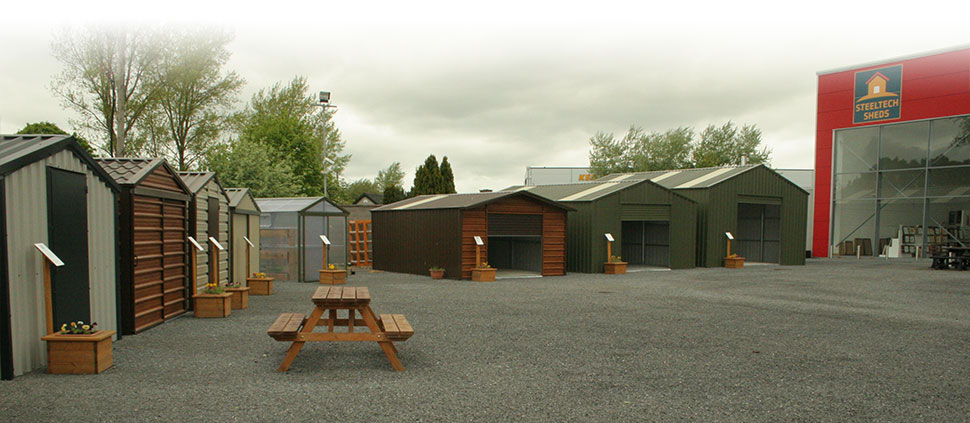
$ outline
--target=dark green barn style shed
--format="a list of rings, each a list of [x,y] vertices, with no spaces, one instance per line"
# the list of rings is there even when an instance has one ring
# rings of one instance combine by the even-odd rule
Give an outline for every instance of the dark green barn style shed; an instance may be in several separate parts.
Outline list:
[[[808,192],[765,165],[754,165],[644,172],[608,175],[597,180],[602,182],[619,181],[649,180],[697,202],[697,265],[705,267],[722,267],[726,249],[725,232],[731,232],[736,240],[732,242],[732,252],[745,257],[748,262],[778,263],[784,265],[803,265],[805,261],[805,245]]]
[[[604,234],[609,233],[615,238],[613,252],[629,264],[666,267],[679,269],[695,267],[696,233],[696,204],[692,200],[648,180],[627,180],[615,177],[613,181],[599,181],[567,184],[511,187],[505,191],[527,191],[569,206],[577,211],[571,215],[567,233],[567,271],[601,273],[607,258],[607,241]]]

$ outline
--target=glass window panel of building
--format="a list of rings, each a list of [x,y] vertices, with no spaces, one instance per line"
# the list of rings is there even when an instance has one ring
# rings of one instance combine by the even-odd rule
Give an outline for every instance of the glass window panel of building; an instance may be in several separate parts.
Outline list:
[[[949,243],[962,243],[970,247],[970,174],[970,115],[932,120],[841,130],[835,132],[832,237],[832,244],[839,244],[849,240],[858,245],[859,239],[869,238],[875,254],[879,254],[890,238],[899,238],[904,247],[901,255],[912,254],[917,246],[934,248]],[[952,212],[961,212],[964,220],[952,225]],[[904,233],[916,234],[902,243]]]

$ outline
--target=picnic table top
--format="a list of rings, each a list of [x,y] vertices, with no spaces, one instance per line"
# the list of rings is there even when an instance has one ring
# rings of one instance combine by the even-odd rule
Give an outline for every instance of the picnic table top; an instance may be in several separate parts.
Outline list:
[[[313,302],[318,306],[355,307],[369,304],[371,298],[367,287],[351,287],[329,286],[324,285],[317,288],[312,297]]]

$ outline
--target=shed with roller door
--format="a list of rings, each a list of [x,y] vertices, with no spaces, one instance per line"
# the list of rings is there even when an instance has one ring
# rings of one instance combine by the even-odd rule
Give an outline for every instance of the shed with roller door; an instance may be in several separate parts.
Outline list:
[[[445,277],[455,279],[469,279],[476,260],[476,245],[474,237],[479,236],[485,244],[480,250],[481,258],[499,270],[516,270],[532,272],[544,276],[564,275],[566,270],[566,232],[567,212],[574,210],[567,206],[528,192],[485,192],[468,194],[423,195],[372,209],[373,255],[373,269],[416,274],[428,274],[429,267],[436,266],[445,268]]]
[[[195,292],[202,290],[211,279],[223,286],[230,279],[229,266],[231,245],[229,237],[230,225],[229,199],[214,172],[178,172],[192,196],[189,202],[189,232],[203,248],[203,252],[195,249],[196,257]],[[209,238],[217,240],[224,250],[215,247]]]
[[[77,142],[73,137],[64,135],[0,135],[0,378],[7,379],[46,366],[46,349],[41,337],[59,329],[62,324],[73,321],[98,322],[98,329],[117,330],[116,237],[115,209],[119,187]],[[50,314],[49,324],[44,272],[46,259],[36,247],[37,242],[45,244],[65,265],[51,267]]]
[[[96,160],[121,187],[119,202],[119,303],[120,329],[125,335],[140,332],[184,313],[190,308],[191,285],[189,281],[190,256],[188,250],[188,203],[191,193],[177,173],[163,158],[105,158]]]

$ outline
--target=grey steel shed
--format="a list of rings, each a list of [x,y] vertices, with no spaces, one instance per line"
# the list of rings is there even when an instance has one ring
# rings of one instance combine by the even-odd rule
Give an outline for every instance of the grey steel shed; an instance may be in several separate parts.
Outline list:
[[[229,198],[229,205],[231,221],[230,230],[231,248],[230,262],[232,281],[243,283],[251,272],[258,271],[259,267],[260,235],[260,209],[248,188],[226,188],[226,192]],[[253,247],[248,246],[246,239],[253,243]],[[246,255],[248,250],[249,254],[248,261]]]
[[[644,265],[681,269],[695,267],[697,206],[695,202],[656,183],[646,180],[619,180],[564,184],[510,187],[505,191],[527,191],[573,207],[577,211],[570,216],[567,234],[567,271],[592,273],[603,272],[604,264],[608,260],[606,233],[610,233],[615,239],[612,251],[632,266]]]
[[[730,232],[737,238],[732,243],[732,252],[745,257],[748,262],[778,263],[784,265],[803,265],[805,261],[806,220],[808,192],[768,167],[760,164],[752,165],[658,171],[607,175],[597,181],[649,180],[697,202],[697,265],[704,267],[717,267],[723,265],[726,252],[726,232]]]
[[[47,314],[44,275],[45,260],[34,243],[44,243],[64,262],[64,266],[53,268],[51,274],[52,325],[55,331],[64,323],[71,321],[97,322],[101,330],[118,330],[117,239],[116,206],[119,186],[70,135],[0,135],[0,378],[9,379],[46,365],[46,347],[40,337],[47,334]]]
[[[188,188],[192,196],[189,205],[189,231],[203,248],[201,252],[194,248],[196,255],[196,292],[204,288],[212,278],[213,267],[209,264],[216,260],[218,275],[218,283],[224,284],[230,279],[229,270],[230,245],[229,234],[230,218],[229,199],[214,172],[179,172],[179,176]],[[208,241],[209,236],[215,239],[227,250],[221,252]]]
[[[260,224],[260,271],[275,279],[305,282],[319,281],[319,271],[325,264],[332,264],[338,268],[346,268],[349,260],[347,245],[348,224],[347,219],[349,212],[323,197],[304,197],[300,198],[257,198],[256,201],[261,211]],[[323,242],[319,236],[326,235],[331,242],[327,258],[328,263],[322,263]]]

